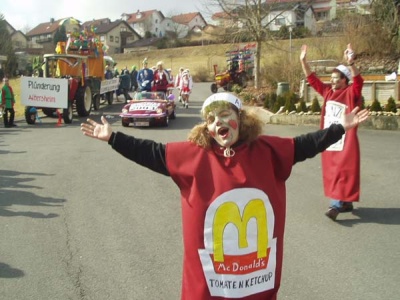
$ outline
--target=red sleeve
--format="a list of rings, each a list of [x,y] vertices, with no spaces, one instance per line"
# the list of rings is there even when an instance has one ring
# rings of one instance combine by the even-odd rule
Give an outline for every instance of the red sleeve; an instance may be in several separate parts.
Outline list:
[[[314,72],[308,76],[307,79],[308,83],[322,96],[323,96],[325,100],[325,95],[326,91],[330,89],[332,87],[329,85],[324,83],[318,78]]]
[[[361,76],[360,74],[353,78],[353,82],[352,87],[354,96],[357,104],[355,105],[360,106],[361,104],[362,89],[364,80]]]

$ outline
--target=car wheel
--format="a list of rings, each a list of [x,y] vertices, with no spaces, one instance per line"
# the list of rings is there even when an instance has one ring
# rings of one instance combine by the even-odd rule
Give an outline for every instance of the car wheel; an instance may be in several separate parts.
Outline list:
[[[125,127],[129,127],[130,122],[128,118],[122,118],[121,121],[122,126]]]
[[[100,108],[100,94],[95,94],[93,97],[93,109],[95,110],[99,110]]]
[[[174,109],[170,115],[170,119],[176,119],[176,113]]]
[[[36,121],[36,119],[37,109],[35,107],[27,106],[25,108],[25,117],[27,124],[32,125],[34,125]]]
[[[76,108],[79,116],[82,117],[88,116],[90,114],[92,106],[92,95],[91,90],[89,86],[80,86],[77,90],[75,100],[76,98]]]
[[[213,93],[217,93],[218,89],[218,87],[216,83],[212,83],[214,84],[211,84],[211,90]]]
[[[162,124],[164,127],[168,127],[169,125],[169,117],[167,114],[163,120],[163,123]]]
[[[69,124],[72,123],[73,115],[73,111],[72,104],[69,100],[68,102],[68,107],[65,109],[63,109],[63,115],[62,113],[63,119],[65,124]]]

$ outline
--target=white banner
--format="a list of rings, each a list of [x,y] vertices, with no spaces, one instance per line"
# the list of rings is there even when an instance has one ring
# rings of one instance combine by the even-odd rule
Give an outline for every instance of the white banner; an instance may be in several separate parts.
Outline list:
[[[107,79],[102,81],[101,82],[100,94],[104,94],[104,93],[117,90],[119,86],[119,78],[115,78],[111,79]]]
[[[21,103],[26,106],[42,107],[57,108],[68,108],[68,79],[54,78],[26,77],[21,77]]]

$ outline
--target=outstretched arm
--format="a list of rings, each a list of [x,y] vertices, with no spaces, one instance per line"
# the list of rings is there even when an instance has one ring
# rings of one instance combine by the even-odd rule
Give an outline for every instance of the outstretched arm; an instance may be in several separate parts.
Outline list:
[[[166,147],[164,144],[155,142],[151,140],[138,139],[132,136],[126,135],[120,132],[113,133],[110,125],[103,115],[101,119],[102,124],[98,123],[91,119],[87,119],[87,123],[81,123],[81,130],[85,136],[95,138],[99,140],[106,141],[112,148],[125,157],[135,162],[156,172],[169,176],[169,173],[166,166],[166,154],[165,156]]]
[[[346,131],[357,126],[361,123],[365,121],[368,117],[369,112],[365,109],[360,112],[357,106],[353,111],[345,116],[344,124],[331,124],[328,128],[314,132],[302,135],[294,138],[295,146],[295,152],[294,163],[303,161],[308,158],[311,158],[328,148],[331,145],[338,141]]]
[[[302,45],[301,49],[300,60],[304,75],[307,77],[312,73],[311,69],[308,63],[307,62],[306,56],[307,54],[307,45]]]

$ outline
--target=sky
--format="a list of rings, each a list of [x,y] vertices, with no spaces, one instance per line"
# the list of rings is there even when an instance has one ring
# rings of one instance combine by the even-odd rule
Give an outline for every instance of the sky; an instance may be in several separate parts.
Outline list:
[[[210,13],[204,4],[206,0],[107,0],[100,0],[0,0],[0,12],[11,26],[25,33],[27,29],[31,30],[40,23],[49,22],[52,17],[56,20],[69,17],[73,17],[83,22],[95,19],[109,18],[113,21],[120,18],[122,13],[133,13],[139,10],[144,11],[156,9],[162,12],[165,17],[176,15],[181,13],[200,12],[207,21],[209,19]]]

